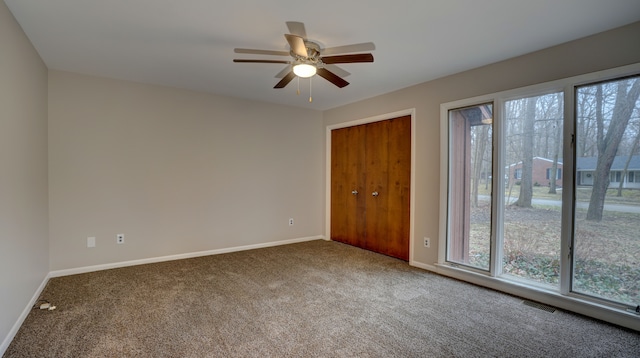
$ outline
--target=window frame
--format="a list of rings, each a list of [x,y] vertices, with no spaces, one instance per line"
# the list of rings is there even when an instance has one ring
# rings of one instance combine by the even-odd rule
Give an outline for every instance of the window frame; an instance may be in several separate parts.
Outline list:
[[[455,261],[448,261],[450,264],[458,266],[463,266],[470,270],[480,272],[489,272],[495,260],[495,248],[492,246],[488,247],[490,252],[489,259],[489,269],[485,269],[477,266]],[[479,103],[475,105],[467,107],[455,108],[449,110],[447,116],[447,123],[450,123],[452,119],[450,116],[451,112],[473,107],[477,107],[490,105],[493,113],[495,106],[493,102],[487,102],[485,103]],[[450,180],[447,183],[447,191],[449,194],[449,198],[447,202],[447,220],[451,223],[451,217],[450,213],[453,205],[450,205],[451,199],[451,188],[452,184]],[[445,246],[445,254],[448,259],[451,255],[451,242],[447,242]],[[447,124],[448,141],[453,142],[454,133],[449,130],[449,126]],[[491,176],[493,177],[493,151],[491,148],[492,156]],[[449,164],[451,161],[451,150],[447,154]],[[493,242],[493,231],[490,227],[490,232],[491,242]],[[455,155],[456,159],[460,159],[459,157],[461,153],[459,152]],[[446,230],[450,230],[450,225],[448,225]],[[491,123],[492,132],[493,130],[493,124]],[[491,227],[493,227],[493,223],[492,221]],[[456,232],[460,232],[458,229]],[[448,232],[448,235],[452,232]],[[491,144],[493,144],[492,140]],[[493,199],[492,204],[493,206]]]
[[[509,90],[440,104],[440,136],[441,140],[440,171],[440,211],[438,247],[438,260],[434,267],[434,271],[452,277],[544,303],[634,329],[640,330],[640,317],[626,311],[626,307],[618,306],[571,291],[571,279],[575,200],[576,181],[575,156],[572,145],[575,131],[575,89],[580,85],[640,74],[640,63],[634,64]],[[490,270],[478,272],[446,261],[447,236],[449,231],[448,206],[450,196],[448,192],[449,174],[449,154],[450,147],[448,125],[448,116],[449,110],[490,102],[494,104],[493,151],[493,177],[509,176],[509,169],[503,167],[504,149],[504,129],[503,113],[504,103],[511,99],[548,94],[554,92],[563,92],[564,104],[563,145],[563,183],[562,200],[563,204],[562,215],[559,288],[554,290],[504,279],[501,275],[502,243],[497,239],[503,236],[500,224],[503,220],[504,202],[501,195],[493,195],[491,220],[492,230],[491,243],[493,254]],[[492,193],[504,193],[505,182],[500,180],[492,182]]]

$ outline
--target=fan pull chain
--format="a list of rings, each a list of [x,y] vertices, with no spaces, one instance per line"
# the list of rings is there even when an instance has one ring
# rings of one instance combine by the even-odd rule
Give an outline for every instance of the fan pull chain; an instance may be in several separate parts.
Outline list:
[[[309,101],[311,104],[312,100],[312,77],[309,77],[309,88],[310,92]]]
[[[299,81],[300,83],[300,77],[296,76],[297,80],[297,95],[300,95],[300,86]]]

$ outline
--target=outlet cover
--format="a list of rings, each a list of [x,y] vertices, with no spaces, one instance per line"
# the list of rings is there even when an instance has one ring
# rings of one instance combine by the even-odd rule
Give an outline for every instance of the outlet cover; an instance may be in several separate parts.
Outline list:
[[[430,248],[430,238],[425,237],[424,240],[424,247],[426,248]]]
[[[293,218],[289,218],[289,226],[293,226],[294,224],[294,220]]]
[[[87,246],[88,248],[92,248],[96,246],[96,238],[94,237],[87,237]]]
[[[117,234],[116,236],[117,240],[117,244],[123,244],[124,242],[124,234]]]

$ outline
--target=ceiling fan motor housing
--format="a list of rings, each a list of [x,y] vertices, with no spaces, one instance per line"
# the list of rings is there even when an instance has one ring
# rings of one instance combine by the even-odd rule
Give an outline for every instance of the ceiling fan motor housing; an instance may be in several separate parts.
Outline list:
[[[301,56],[293,52],[293,50],[290,51],[291,56],[296,60],[294,64],[308,64],[316,66],[316,67],[322,65],[322,62],[320,57],[320,53],[321,47],[316,43],[311,41],[305,40],[304,42],[308,57]]]

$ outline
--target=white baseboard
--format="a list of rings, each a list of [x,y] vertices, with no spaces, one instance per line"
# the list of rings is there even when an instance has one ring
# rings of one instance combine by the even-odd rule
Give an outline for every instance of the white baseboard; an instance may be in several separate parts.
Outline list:
[[[3,356],[24,321],[25,320],[43,291],[51,276],[47,274],[37,289],[17,320],[14,324],[9,332],[2,342],[0,346],[0,357]]]
[[[49,277],[58,277],[84,273],[131,266],[146,264],[183,259],[221,254],[240,251],[271,247],[303,242],[324,239],[324,236],[320,235],[318,236],[306,237],[258,244],[248,245],[226,248],[195,252],[157,257],[97,265],[52,271],[49,273]]]
[[[410,261],[409,264],[411,266],[423,269],[429,271],[433,272],[437,272],[437,270],[436,266],[419,262],[417,261]]]
[[[158,257],[105,264],[68,269],[52,271],[48,273],[19,317],[0,346],[0,357],[3,355],[31,310],[40,296],[50,278],[97,271],[130,266],[153,263],[175,260],[242,251],[284,245],[316,240],[327,240],[323,235],[314,236],[249,245],[248,245],[196,252]]]

